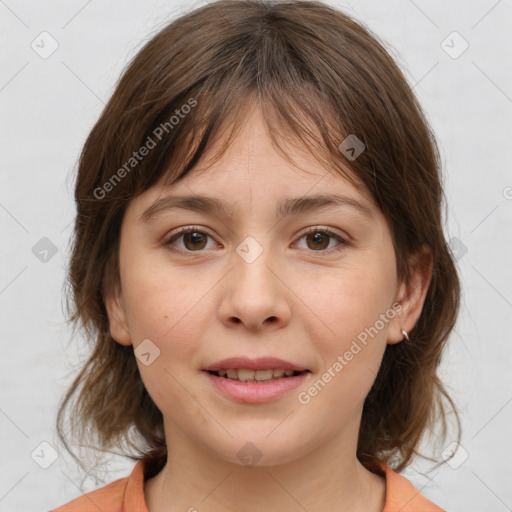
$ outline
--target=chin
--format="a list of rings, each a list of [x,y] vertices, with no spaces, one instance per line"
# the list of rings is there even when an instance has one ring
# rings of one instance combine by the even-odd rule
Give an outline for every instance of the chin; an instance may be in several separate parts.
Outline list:
[[[267,433],[262,434],[260,428],[260,433],[255,435],[237,436],[229,442],[229,446],[226,446],[225,450],[219,451],[219,444],[213,450],[216,456],[228,462],[239,466],[252,467],[270,467],[288,463],[293,461],[300,457],[306,450],[302,450],[297,446],[290,443],[290,438],[284,439],[277,436],[272,440],[267,437]]]

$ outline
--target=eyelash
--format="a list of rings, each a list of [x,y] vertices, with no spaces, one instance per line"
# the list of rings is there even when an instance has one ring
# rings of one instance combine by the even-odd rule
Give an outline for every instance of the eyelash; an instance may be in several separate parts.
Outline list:
[[[300,235],[299,240],[311,233],[326,233],[329,237],[337,239],[340,242],[338,246],[327,250],[319,250],[317,251],[311,250],[311,252],[315,252],[326,255],[343,250],[347,246],[352,245],[331,229],[326,227],[312,227]],[[165,246],[169,248],[172,252],[191,253],[197,253],[206,252],[203,250],[193,251],[180,249],[178,250],[171,248],[172,243],[184,234],[195,232],[206,235],[212,239],[214,238],[198,226],[186,226],[179,229],[168,237],[164,243]]]

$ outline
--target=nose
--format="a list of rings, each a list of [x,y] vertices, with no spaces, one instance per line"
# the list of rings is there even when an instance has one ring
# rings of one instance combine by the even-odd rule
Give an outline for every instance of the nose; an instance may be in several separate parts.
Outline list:
[[[270,252],[264,251],[255,259],[245,257],[243,251],[234,255],[232,268],[223,280],[221,288],[222,296],[218,313],[222,322],[230,328],[238,324],[253,332],[258,331],[264,328],[273,330],[281,328],[289,323],[291,315],[291,306],[290,301],[293,294],[287,286],[285,272]]]

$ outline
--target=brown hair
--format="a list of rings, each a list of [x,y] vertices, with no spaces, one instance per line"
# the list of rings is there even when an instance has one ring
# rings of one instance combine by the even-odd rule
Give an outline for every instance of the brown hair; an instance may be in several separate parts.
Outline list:
[[[299,141],[323,163],[369,191],[391,227],[399,280],[409,277],[408,256],[427,244],[433,255],[432,277],[421,316],[410,334],[410,342],[387,346],[379,372],[363,408],[357,454],[363,466],[378,473],[382,461],[400,471],[409,463],[425,432],[441,421],[443,439],[447,429],[445,400],[452,406],[461,433],[457,410],[436,373],[447,338],[455,324],[459,309],[460,285],[456,267],[443,234],[441,167],[435,137],[409,84],[383,45],[370,30],[343,13],[317,1],[220,0],[184,14],[151,38],[128,65],[112,96],[87,139],[80,157],[75,193],[77,212],[68,276],[68,309],[73,308],[68,320],[84,329],[93,351],[62,400],[57,419],[58,436],[68,450],[65,413],[70,404],[76,424],[75,436],[104,452],[124,442],[138,454],[124,454],[134,460],[144,457],[152,466],[149,475],[157,473],[165,461],[166,449],[162,415],[143,386],[132,348],[112,339],[103,296],[120,286],[118,260],[120,229],[127,204],[136,196],[164,179],[174,184],[194,167],[221,128],[232,125],[234,134],[244,118],[247,107],[257,101],[264,114],[273,144],[286,156],[278,141]],[[338,146],[351,133],[367,146],[357,159],[348,162]],[[149,146],[155,144],[142,159],[140,148]],[[219,155],[229,146],[231,136]]]

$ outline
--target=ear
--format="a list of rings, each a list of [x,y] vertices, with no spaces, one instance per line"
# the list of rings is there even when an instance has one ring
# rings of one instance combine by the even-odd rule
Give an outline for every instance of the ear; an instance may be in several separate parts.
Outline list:
[[[399,284],[395,300],[400,303],[402,307],[400,311],[390,322],[387,344],[395,344],[400,342],[405,338],[401,331],[403,328],[408,333],[413,329],[420,317],[431,280],[432,276],[433,260],[432,254],[430,249],[427,245],[423,245],[419,250],[408,258],[408,262],[410,271],[410,276],[408,280]]]
[[[105,300],[105,304],[109,320],[110,333],[113,339],[119,343],[127,346],[132,344],[132,341],[127,323],[126,314],[122,293],[117,286],[116,289],[106,295]]]

